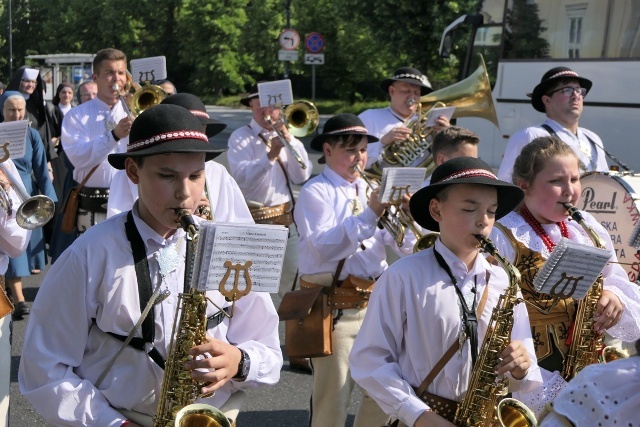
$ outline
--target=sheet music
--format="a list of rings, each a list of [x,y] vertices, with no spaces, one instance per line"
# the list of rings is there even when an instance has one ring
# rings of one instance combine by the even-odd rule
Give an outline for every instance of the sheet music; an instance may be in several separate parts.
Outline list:
[[[294,103],[293,102],[293,97],[291,83],[290,79],[281,80],[272,82],[258,83],[258,93],[261,106],[273,106],[280,107]]]
[[[283,226],[276,225],[221,223],[206,222],[201,224],[195,268],[192,285],[199,290],[217,290],[227,270],[224,263],[229,260],[234,264],[245,264],[249,259],[253,263],[249,269],[252,286],[252,291],[278,293],[285,250],[288,238],[288,229]],[[243,274],[239,279],[240,289],[246,289],[245,278]],[[228,278],[227,285],[232,286],[235,279],[233,271]]]
[[[426,172],[426,168],[414,167],[406,167],[390,168],[388,167],[383,169],[383,173],[380,186],[379,198],[381,203],[385,203],[390,202],[395,204],[401,199],[404,194],[413,194],[420,189],[425,178]]]
[[[450,121],[456,107],[442,107],[440,108],[433,108],[429,111],[426,122],[425,127],[432,127],[436,125],[436,121],[438,117],[442,116],[446,116]]]
[[[9,143],[8,148],[11,159],[18,159],[24,157],[26,149],[26,136],[28,128],[28,120],[19,120],[21,121],[4,122],[0,124],[0,146],[6,143]],[[4,153],[0,151],[0,158],[4,157]]]
[[[557,296],[561,298],[572,297],[578,300],[582,299],[596,280],[610,259],[611,255],[607,250],[573,242],[563,237],[558,243],[547,261],[534,279],[534,286],[537,291],[553,296]]]
[[[136,59],[130,61],[132,78],[139,83],[143,83],[147,81],[152,83],[157,80],[163,80],[167,78],[166,63],[166,56],[157,56],[155,57],[151,57]]]

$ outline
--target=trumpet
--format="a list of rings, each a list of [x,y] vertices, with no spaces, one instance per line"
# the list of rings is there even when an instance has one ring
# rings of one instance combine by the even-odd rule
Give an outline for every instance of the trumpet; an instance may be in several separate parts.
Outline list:
[[[17,184],[3,163],[0,163],[0,169],[4,174],[8,180],[10,185],[18,195],[21,203],[16,211],[16,222],[22,228],[29,230],[33,230],[44,225],[50,221],[54,214],[55,210],[55,204],[49,197],[42,195],[38,195],[31,197],[21,186]],[[10,216],[13,211],[12,206],[12,202],[8,193],[0,186],[0,205]]]
[[[282,133],[276,128],[276,123],[273,122],[271,115],[267,114],[264,117],[265,122],[270,126],[273,131],[275,131],[278,137],[283,144],[289,151],[294,157],[302,169],[306,169],[307,167],[304,161],[301,157],[297,152],[286,139]]]

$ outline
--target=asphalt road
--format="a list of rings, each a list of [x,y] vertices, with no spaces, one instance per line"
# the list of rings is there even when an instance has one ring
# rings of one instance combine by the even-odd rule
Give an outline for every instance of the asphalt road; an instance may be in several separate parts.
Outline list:
[[[311,375],[290,370],[286,356],[279,383],[271,387],[263,387],[250,391],[237,423],[241,427],[266,426],[299,427],[308,425],[308,412],[311,389]],[[29,316],[24,319],[13,323],[13,332],[10,411],[9,427],[30,427],[47,425],[20,393],[17,382],[17,375],[25,329]],[[216,107],[208,107],[209,112],[216,118],[228,124],[227,129],[215,138],[226,141],[233,130],[248,123],[250,119],[250,111]],[[24,293],[27,301],[30,305],[37,296],[38,289],[46,270],[41,274],[23,278]],[[352,396],[349,409],[349,415],[346,426],[353,426],[353,418],[362,397],[356,388]],[[311,137],[303,139],[314,164],[314,175],[322,171],[322,166],[316,163],[321,154],[312,151],[308,147]],[[227,166],[226,153],[215,160]],[[280,323],[280,339],[284,341],[284,324]],[[281,300],[277,295],[272,295],[276,308]],[[328,117],[322,115],[320,129]]]

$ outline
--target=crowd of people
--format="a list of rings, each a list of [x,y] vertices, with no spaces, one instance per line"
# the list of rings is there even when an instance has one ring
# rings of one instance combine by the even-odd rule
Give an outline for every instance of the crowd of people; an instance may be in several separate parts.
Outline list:
[[[17,225],[15,209],[0,209],[0,267],[15,308],[0,320],[4,337],[11,322],[28,319],[18,377],[20,391],[48,423],[67,426],[150,426],[163,396],[174,323],[183,292],[189,292],[187,261],[191,227],[182,223],[185,210],[196,226],[208,221],[279,225],[289,230],[278,294],[319,290],[329,305],[331,351],[323,356],[283,357],[274,298],[256,291],[231,302],[217,290],[206,290],[206,339],[188,349],[189,360],[179,360],[184,382],[197,379],[203,395],[196,400],[219,409],[230,425],[235,425],[248,389],[277,384],[284,361],[313,376],[308,414],[310,427],[345,426],[351,393],[357,385],[364,395],[354,421],[355,427],[468,425],[471,417],[495,416],[491,407],[470,416],[465,410],[488,389],[473,382],[482,374],[491,382],[502,379],[510,394],[528,407],[544,426],[635,424],[634,410],[640,402],[638,356],[600,366],[589,366],[575,376],[566,375],[567,364],[577,363],[570,344],[583,332],[577,313],[586,301],[550,296],[537,290],[533,281],[561,239],[591,247],[597,235],[611,259],[601,273],[601,288],[592,303],[593,318],[586,319],[597,344],[603,334],[640,346],[640,290],[619,265],[608,233],[590,213],[581,224],[569,219],[568,205],[577,206],[581,194],[580,177],[583,172],[608,170],[602,139],[579,125],[584,100],[593,82],[562,66],[547,71],[530,94],[532,107],[548,116],[545,122],[513,134],[498,173],[477,157],[480,138],[471,130],[452,125],[446,116],[436,118],[430,152],[435,169],[415,194],[406,194],[394,208],[415,224],[399,237],[381,224],[393,211],[391,202],[381,202],[379,186],[367,175],[389,144],[403,144],[416,130],[411,127],[420,121],[419,98],[433,90],[427,76],[413,67],[400,67],[380,85],[389,98],[389,107],[330,117],[308,146],[322,155],[324,167],[316,177],[304,143],[290,133],[279,106],[262,105],[257,84],[239,101],[252,112],[250,123],[233,131],[226,144],[213,141],[227,126],[210,115],[197,95],[177,92],[170,80],[157,82],[168,95],[158,104],[131,118],[119,88],[127,86],[127,56],[111,47],[95,54],[92,79],[76,88],[68,83],[59,84],[52,105],[44,101],[42,80],[37,69],[20,67],[0,99],[3,121],[29,120],[25,157],[6,160],[0,170],[0,186],[14,207],[21,203],[12,182],[31,195],[42,194],[57,202],[58,212],[48,227],[29,231]],[[51,263],[31,308],[21,291],[21,277],[42,272],[49,256]],[[73,230],[63,227],[67,197],[77,189],[78,205]],[[438,233],[434,245],[416,252],[416,242],[426,233]],[[606,375],[615,375],[630,386],[614,387]],[[492,254],[480,250],[480,242],[494,242]],[[229,169],[214,160],[226,151]],[[387,247],[400,258],[388,263]],[[292,185],[303,185],[297,198]]]

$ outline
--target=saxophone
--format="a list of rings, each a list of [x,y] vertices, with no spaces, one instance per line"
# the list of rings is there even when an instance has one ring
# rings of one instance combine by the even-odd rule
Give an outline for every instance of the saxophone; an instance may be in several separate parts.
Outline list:
[[[509,343],[513,324],[513,310],[516,305],[523,301],[517,297],[520,278],[519,270],[500,255],[492,241],[480,235],[476,235],[483,250],[493,256],[507,273],[509,277],[509,285],[493,310],[482,345],[479,352],[477,361],[474,367],[467,392],[458,406],[453,422],[456,426],[485,427],[495,425],[496,421],[502,426],[524,426],[535,427],[537,424],[535,416],[525,405],[515,399],[503,399],[498,403],[499,397],[505,395],[508,390],[508,378],[498,379],[495,369],[499,362],[500,354]]]
[[[157,411],[153,421],[154,427],[191,427],[203,425],[215,427],[230,427],[229,421],[220,410],[210,405],[198,404],[192,404],[196,399],[210,397],[213,393],[203,394],[199,391],[202,385],[192,378],[190,371],[184,369],[184,365],[190,358],[188,353],[191,348],[206,342],[206,317],[207,299],[205,291],[198,290],[192,286],[190,293],[179,294],[179,301],[174,320],[168,355],[166,360],[161,392]],[[188,210],[180,210],[178,215],[180,224],[187,234],[187,250],[185,274],[185,283],[190,283],[194,270],[199,230]]]
[[[588,365],[598,363],[598,351],[604,347],[602,335],[597,333],[594,329],[596,307],[603,290],[603,277],[601,273],[583,299],[578,302],[571,341],[567,355],[565,359],[562,375],[567,382],[581,370]],[[585,221],[580,211],[569,203],[563,203],[572,219],[580,224],[595,246],[601,249],[605,248],[605,244],[600,237]]]

